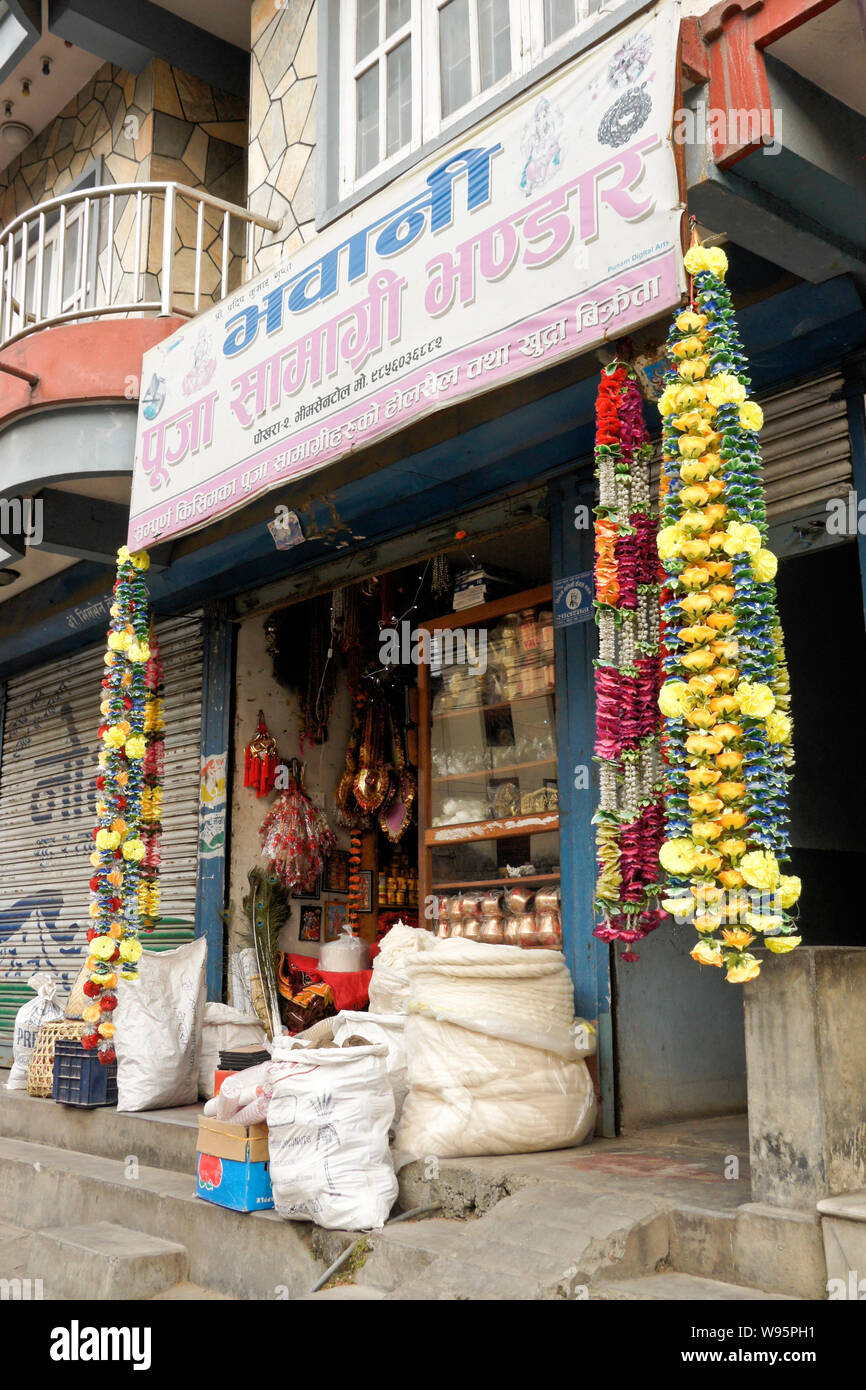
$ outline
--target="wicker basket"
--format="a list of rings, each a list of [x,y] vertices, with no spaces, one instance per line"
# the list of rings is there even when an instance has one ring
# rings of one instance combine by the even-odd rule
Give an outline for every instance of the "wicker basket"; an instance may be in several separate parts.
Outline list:
[[[85,994],[83,986],[90,978],[91,973],[85,963],[81,968],[71,991],[64,1010],[65,1015],[67,1019],[82,1020],[84,1009],[93,1001]]]
[[[80,1041],[88,1027],[83,1021],[66,1019],[42,1024],[39,1029],[28,1068],[26,1089],[29,1095],[35,1097],[51,1097],[53,1089],[53,1072],[55,1044],[59,1039],[69,1039]]]

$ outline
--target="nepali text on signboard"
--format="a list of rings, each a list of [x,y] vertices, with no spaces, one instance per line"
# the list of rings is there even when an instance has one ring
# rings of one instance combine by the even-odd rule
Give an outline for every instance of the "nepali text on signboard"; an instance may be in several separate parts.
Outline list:
[[[644,19],[580,57],[453,144],[343,217],[290,260],[236,292],[145,354],[128,541],[136,549],[188,531],[461,399],[482,393],[625,333],[671,308],[683,290],[679,245],[680,206],[674,158],[669,141],[676,49],[672,21],[664,12]]]

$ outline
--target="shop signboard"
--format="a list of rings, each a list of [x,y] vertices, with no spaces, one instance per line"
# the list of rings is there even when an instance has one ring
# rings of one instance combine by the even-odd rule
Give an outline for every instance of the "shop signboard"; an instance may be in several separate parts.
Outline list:
[[[679,246],[681,210],[671,132],[676,62],[674,11],[662,6],[567,64],[332,224],[293,257],[234,292],[144,355],[128,543],[137,548],[197,529],[259,496],[367,446],[425,416],[596,347],[668,312],[684,289]]]

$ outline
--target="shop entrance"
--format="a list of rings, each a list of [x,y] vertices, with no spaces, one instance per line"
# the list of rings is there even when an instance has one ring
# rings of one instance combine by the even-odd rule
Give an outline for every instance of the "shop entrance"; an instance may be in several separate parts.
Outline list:
[[[287,916],[278,945],[287,958],[312,962],[348,921],[367,942],[375,943],[399,920],[446,934],[501,942],[520,929],[526,946],[560,945],[559,851],[550,534],[546,521],[538,520],[502,533],[471,540],[456,526],[448,548],[241,622],[237,648],[235,759],[233,772],[230,953],[235,950],[247,927],[243,901],[250,869],[261,863],[260,830],[269,803],[244,786],[244,756],[261,712],[282,764],[300,760],[306,794],[323,810],[337,841],[320,878],[287,895]],[[347,774],[369,765],[371,793],[365,811],[346,790]],[[376,804],[378,787],[390,782],[390,800]]]

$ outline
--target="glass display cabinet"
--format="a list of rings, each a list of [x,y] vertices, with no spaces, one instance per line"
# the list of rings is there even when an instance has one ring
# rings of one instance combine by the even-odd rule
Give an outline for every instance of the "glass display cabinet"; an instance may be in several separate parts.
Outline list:
[[[439,935],[462,935],[495,943],[559,945],[559,842],[553,612],[549,585],[419,624],[429,634],[428,663],[419,667],[420,772],[419,801],[419,889],[421,902]]]

